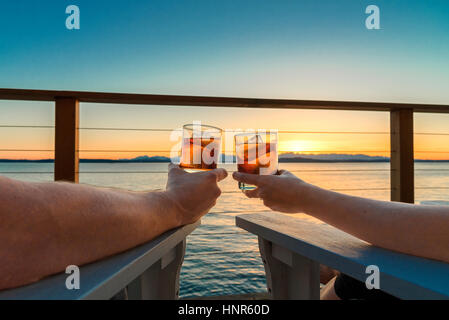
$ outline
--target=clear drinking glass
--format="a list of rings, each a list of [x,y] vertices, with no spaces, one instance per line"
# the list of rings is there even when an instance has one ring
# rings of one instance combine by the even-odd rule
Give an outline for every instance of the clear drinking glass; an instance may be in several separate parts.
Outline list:
[[[258,131],[260,132],[245,133],[235,135],[235,148],[238,172],[253,174],[266,175],[276,174],[278,169],[278,140],[276,131]],[[239,188],[242,190],[251,190],[257,188],[254,186],[239,182]]]
[[[188,171],[209,170],[215,169],[219,160],[221,143],[222,130],[219,128],[211,126],[198,124],[188,124],[183,126],[183,136],[181,154],[180,166]]]

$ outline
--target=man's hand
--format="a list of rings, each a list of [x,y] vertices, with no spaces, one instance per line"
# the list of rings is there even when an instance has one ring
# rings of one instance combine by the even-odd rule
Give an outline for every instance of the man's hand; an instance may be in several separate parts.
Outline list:
[[[288,213],[298,213],[302,211],[301,205],[301,190],[307,184],[291,173],[285,170],[280,170],[277,175],[259,175],[236,172],[233,174],[233,178],[238,181],[248,184],[256,185],[258,187],[253,190],[248,190],[244,192],[247,197],[252,198],[261,198],[266,206],[273,210]]]
[[[216,203],[217,198],[221,195],[221,191],[216,183],[228,177],[226,169],[216,169],[209,171],[194,173],[188,173],[176,165],[170,163],[166,193],[169,199],[174,202],[180,212],[179,223],[183,225],[195,222],[208,212]]]

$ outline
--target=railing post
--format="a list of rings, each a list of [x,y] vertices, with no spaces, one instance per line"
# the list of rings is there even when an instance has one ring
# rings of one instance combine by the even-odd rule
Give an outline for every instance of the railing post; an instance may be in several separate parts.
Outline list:
[[[414,203],[414,140],[413,117],[413,109],[403,109],[399,110],[392,110],[390,116],[391,148],[391,200],[399,202]]]
[[[79,101],[75,98],[56,98],[55,103],[55,154],[54,181],[68,181],[78,183],[79,160],[79,156],[78,152],[79,148],[78,126],[79,122]]]

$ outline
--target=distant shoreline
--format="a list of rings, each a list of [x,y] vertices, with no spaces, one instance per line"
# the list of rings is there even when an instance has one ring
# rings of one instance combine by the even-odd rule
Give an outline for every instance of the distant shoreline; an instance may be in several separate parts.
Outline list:
[[[306,159],[302,158],[298,159],[279,159],[279,163],[389,163],[390,159],[373,160],[351,159],[334,159],[336,160]],[[168,163],[171,161],[169,159],[147,160],[136,160],[132,159],[128,160],[97,159],[80,159],[80,163]],[[53,159],[30,160],[22,159],[24,160],[6,159],[0,159],[0,163],[54,163]],[[415,162],[422,163],[448,163],[449,160],[431,160],[415,159]]]

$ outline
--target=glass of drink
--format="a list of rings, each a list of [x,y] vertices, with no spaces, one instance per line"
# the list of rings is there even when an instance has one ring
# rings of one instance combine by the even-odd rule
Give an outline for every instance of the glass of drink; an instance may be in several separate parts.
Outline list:
[[[276,174],[278,169],[278,146],[277,131],[260,131],[258,132],[239,134],[235,135],[235,148],[238,172],[252,174],[267,175]],[[255,186],[239,182],[239,188],[242,190],[252,190],[256,188]]]
[[[212,126],[197,124],[188,124],[183,126],[183,136],[181,154],[180,166],[190,172],[201,170],[209,170],[216,169],[220,153],[222,129]]]

